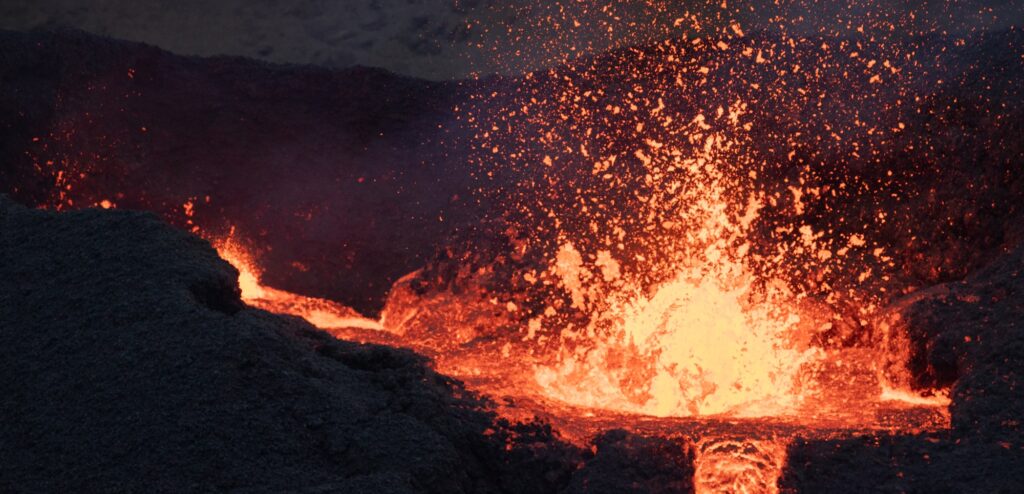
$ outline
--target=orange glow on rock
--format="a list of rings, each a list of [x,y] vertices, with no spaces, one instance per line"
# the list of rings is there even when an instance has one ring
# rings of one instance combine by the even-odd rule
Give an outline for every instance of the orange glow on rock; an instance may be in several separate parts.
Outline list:
[[[358,328],[374,330],[383,329],[377,321],[363,317],[354,310],[332,301],[314,297],[309,297],[266,286],[261,281],[262,273],[251,252],[230,235],[226,238],[214,240],[213,244],[223,259],[232,264],[239,272],[239,286],[243,301],[251,305],[271,312],[293,315],[305,319],[312,324],[326,330],[337,328]]]
[[[695,464],[694,487],[695,492],[703,494],[718,493],[750,493],[777,494],[779,490],[776,482],[785,464],[787,442],[783,440],[764,440],[722,439],[711,438],[698,444],[698,452]]]

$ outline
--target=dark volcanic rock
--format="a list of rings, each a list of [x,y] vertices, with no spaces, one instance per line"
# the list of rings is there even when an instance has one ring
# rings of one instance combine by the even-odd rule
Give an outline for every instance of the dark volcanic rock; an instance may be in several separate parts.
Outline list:
[[[986,266],[972,273],[965,281],[933,287],[900,310],[911,340],[910,370],[918,387],[951,387],[953,428],[958,437],[977,437],[996,440],[1020,437],[1020,421],[1024,414],[1024,400],[1020,399],[1024,376],[1024,255],[1024,244],[1011,250]]]
[[[0,467],[0,490],[318,490],[390,492],[510,492],[687,490],[688,453],[680,445],[610,432],[578,471],[583,456],[556,441],[542,424],[502,424],[456,384],[429,371],[414,354],[335,341],[303,323],[244,308],[238,298],[234,271],[205,243],[167,228],[153,216],[89,211],[59,216],[0,204]],[[148,209],[178,226],[222,234],[230,226],[259,246],[267,283],[281,288],[340,301],[370,314],[379,308],[394,279],[420,267],[443,280],[467,259],[441,249],[449,264],[434,258],[438,245],[458,239],[484,265],[494,265],[512,242],[483,246],[480,217],[496,212],[478,203],[468,157],[481,147],[451,109],[473,101],[505,123],[503,109],[533,95],[523,81],[447,84],[423,82],[361,67],[340,71],[267,65],[242,59],[177,57],[153,48],[74,33],[0,33],[0,189],[25,203],[84,207],[108,198],[122,208]],[[827,174],[814,178],[823,188],[862,183],[864,192],[823,198],[803,215],[811,227],[843,237],[864,227],[889,256],[893,278],[889,292],[950,282],[907,308],[913,373],[919,387],[952,386],[954,429],[947,434],[795,442],[781,485],[789,491],[1024,491],[1020,380],[1024,367],[1021,249],[992,262],[994,255],[1024,239],[1024,190],[1021,88],[1024,33],[1016,29],[961,40],[930,35],[890,52],[857,47],[860,59],[838,52],[823,66],[817,41],[787,48],[778,57],[829,75],[815,82],[793,73],[780,90],[774,69],[737,76],[730,58],[709,50],[705,58],[720,61],[703,90],[680,104],[711,108],[748,94],[761,98],[750,152],[779,166],[768,184],[786,197],[793,171],[819,163]],[[905,51],[905,84],[875,84],[846,76],[852,60],[888,58]],[[762,211],[765,250],[787,240],[770,234],[791,219],[787,203]],[[552,196],[552,210],[569,210],[580,194],[552,194],[548,181],[538,180],[539,199]],[[478,154],[516,183],[516,165],[486,148]],[[558,233],[538,214],[522,231],[542,237]],[[591,167],[564,167],[569,192]],[[816,107],[797,95],[809,86],[829,97]],[[799,149],[773,145],[801,131],[811,132]],[[610,54],[606,82],[629,81]],[[555,72],[533,79],[542,92],[559,81]],[[520,278],[525,257],[507,262],[509,278]],[[632,134],[613,144],[629,157],[635,144]],[[866,266],[851,262],[853,280]],[[854,159],[862,145],[872,156]],[[750,46],[774,43],[749,37]],[[904,129],[878,135],[873,128]],[[495,179],[495,195],[508,193]],[[751,81],[764,90],[749,94]],[[634,72],[645,83],[649,71]]]
[[[447,150],[459,136],[451,130],[459,86],[405,78],[378,69],[356,68],[335,71],[314,67],[278,66],[237,58],[200,59],[176,56],[150,46],[111,40],[75,32],[0,33],[0,190],[24,204],[87,208],[107,199],[122,208],[153,211],[177,226],[224,234],[231,228],[260,248],[267,281],[276,287],[336,300],[369,314],[379,310],[394,280],[423,266],[438,244],[458,225],[472,224],[478,206],[470,204],[469,177],[465,162],[451,157]]]
[[[832,441],[799,441],[790,447],[788,465],[781,483],[789,492],[1024,492],[1024,435],[1021,426],[1024,409],[1021,387],[1024,381],[1024,246],[1017,248],[969,276],[964,282],[941,286],[903,310],[913,343],[911,366],[920,386],[951,385],[952,432],[927,436],[878,436]]]
[[[238,298],[237,273],[205,242],[166,225],[150,214],[90,210],[60,214],[22,208],[0,195],[0,424],[0,492],[190,491],[293,492],[552,492],[565,485],[579,458],[575,450],[556,441],[547,427],[505,424],[483,409],[481,402],[452,381],[425,368],[423,358],[409,352],[338,341],[303,322],[244,307]]]
[[[693,451],[682,442],[658,437],[643,437],[620,430],[611,430],[594,439],[592,452],[588,456],[586,465],[572,477],[572,481],[566,492],[574,494],[590,493],[625,494],[657,493],[664,494],[693,492]]]
[[[786,468],[779,484],[783,493],[861,493],[868,492],[893,493],[1015,493],[1024,491],[1024,452],[1019,444],[954,442],[946,438],[930,436],[870,436],[838,441],[798,441],[790,446]]]

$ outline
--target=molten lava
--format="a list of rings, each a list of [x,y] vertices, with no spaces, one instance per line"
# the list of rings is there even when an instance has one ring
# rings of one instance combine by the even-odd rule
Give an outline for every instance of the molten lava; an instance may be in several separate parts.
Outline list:
[[[725,439],[711,438],[698,444],[699,455],[695,466],[694,483],[695,492],[704,493],[752,493],[777,494],[779,490],[776,484],[786,460],[786,440],[767,440]]]
[[[682,435],[696,453],[694,486],[697,492],[778,493],[776,481],[785,463],[787,443],[796,435],[830,437],[877,429],[937,429],[949,426],[943,397],[928,398],[883,382],[871,354],[833,351],[793,343],[800,326],[800,312],[778,302],[793,298],[780,290],[757,293],[749,273],[730,263],[689,267],[648,297],[638,296],[610,305],[600,320],[611,320],[616,331],[602,339],[596,336],[576,354],[563,347],[555,364],[544,352],[512,355],[514,347],[507,343],[499,347],[476,344],[478,330],[463,328],[448,332],[429,330],[466,321],[508,323],[500,316],[512,310],[491,300],[480,304],[471,293],[418,297],[404,288],[417,272],[397,283],[382,321],[370,320],[337,303],[303,296],[265,286],[252,252],[230,236],[214,242],[222,256],[238,268],[241,294],[248,303],[267,310],[299,316],[337,335],[366,341],[408,345],[434,357],[438,370],[456,376],[483,393],[514,398],[519,405],[498,407],[500,412],[512,419],[543,418],[553,423],[567,439],[584,443],[604,428],[630,428],[641,433]],[[581,291],[578,254],[566,246],[553,269],[566,276],[566,282]]]
[[[583,358],[567,357],[557,367],[541,367],[537,374],[538,383],[553,397],[582,406],[634,412],[663,417],[726,414],[741,417],[769,416],[792,410],[798,403],[798,373],[802,365],[816,357],[818,352],[812,349],[797,350],[784,338],[798,320],[796,315],[780,316],[764,306],[747,308],[749,286],[723,287],[715,280],[696,278],[682,274],[674,280],[658,288],[651,298],[640,298],[615,310],[621,330],[615,342],[587,352]],[[653,373],[644,384],[628,374],[637,370],[628,366],[617,366],[611,362],[625,354],[647,361],[642,366]],[[646,391],[641,394],[622,388],[625,383],[640,384]]]
[[[833,225],[809,214],[821,198],[847,193],[843,186],[824,185],[812,167],[789,170],[759,154],[756,121],[760,84],[724,95],[707,96],[715,54],[737,50],[754,67],[767,63],[760,51],[682,39],[642,55],[627,50],[599,62],[528,78],[527,89],[511,97],[510,109],[479,117],[482,167],[510,174],[514,188],[496,184],[492,192],[506,212],[509,249],[479,263],[459,265],[459,255],[449,257],[456,280],[438,284],[427,268],[396,282],[379,323],[334,303],[263,286],[254,259],[231,237],[216,243],[222,254],[240,269],[243,298],[260,308],[297,315],[342,337],[409,346],[433,358],[438,371],[461,379],[476,390],[517,403],[498,410],[512,418],[544,417],[571,438],[582,442],[606,426],[682,435],[697,447],[696,488],[701,492],[773,492],[784,461],[787,441],[799,435],[831,437],[863,431],[939,429],[949,424],[942,400],[908,390],[899,323],[872,323],[883,298],[865,288],[890,262],[883,248],[875,245],[866,225],[845,225],[839,213]],[[686,100],[688,94],[702,94],[715,103],[705,108]],[[522,129],[511,138],[494,130]]]
[[[212,243],[216,247],[222,258],[231,263],[239,272],[239,284],[242,299],[248,304],[271,312],[293,315],[305,319],[312,324],[323,329],[342,328],[356,328],[374,330],[382,329],[381,324],[362,316],[352,309],[328,300],[300,295],[266,286],[260,281],[261,271],[250,252],[230,235],[223,239],[215,239]]]

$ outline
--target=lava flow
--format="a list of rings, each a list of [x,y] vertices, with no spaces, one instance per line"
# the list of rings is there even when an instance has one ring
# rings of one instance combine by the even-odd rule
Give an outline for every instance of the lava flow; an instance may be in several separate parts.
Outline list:
[[[374,330],[382,329],[379,323],[360,315],[352,309],[326,299],[305,296],[266,286],[260,281],[261,271],[251,252],[230,235],[225,238],[211,241],[222,258],[231,263],[239,272],[239,283],[242,299],[250,305],[275,313],[288,314],[300,317],[321,328],[354,328]]]
[[[626,428],[640,433],[672,436],[692,445],[696,459],[694,485],[697,492],[777,492],[776,481],[785,463],[787,443],[794,437],[838,437],[876,430],[938,430],[949,426],[944,397],[928,398],[907,390],[897,390],[878,382],[872,354],[787,349],[779,336],[796,319],[780,319],[744,306],[741,289],[730,291],[680,278],[659,289],[655,296],[630,312],[622,324],[634,342],[628,346],[598,348],[589,359],[579,363],[571,356],[554,367],[540,364],[544,359],[509,354],[511,348],[431,342],[407,326],[442,319],[450,323],[452,312],[464,311],[458,297],[446,298],[440,307],[428,301],[416,307],[390,307],[391,322],[368,319],[339,304],[263,286],[252,254],[232,238],[214,242],[223,257],[239,269],[242,295],[248,304],[270,311],[298,316],[340,337],[380,343],[407,345],[433,357],[439,370],[465,380],[473,389],[517,403],[498,406],[501,413],[513,419],[543,418],[557,427],[566,438],[584,445],[595,433],[611,428]],[[651,368],[642,358],[650,355],[661,372],[650,377],[650,394],[630,402],[619,375]],[[816,361],[828,361],[817,368],[823,388],[800,389],[800,369]],[[728,379],[740,384],[718,393],[713,379]],[[632,362],[613,352],[633,352]],[[685,328],[704,329],[688,333]]]

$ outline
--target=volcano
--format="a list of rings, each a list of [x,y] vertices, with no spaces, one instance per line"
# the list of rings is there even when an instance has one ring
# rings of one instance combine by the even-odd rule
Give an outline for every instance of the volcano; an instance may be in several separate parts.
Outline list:
[[[1012,492],[1024,489],[1019,377],[1024,367],[1022,279],[1024,219],[1023,37],[1018,28],[968,34],[805,36],[751,32],[736,23],[711,36],[687,36],[590,54],[522,76],[433,83],[364,67],[341,69],[275,65],[243,59],[180,57],[152,47],[71,32],[0,33],[0,193],[0,336],[4,353],[0,488],[15,491],[624,492]]]

